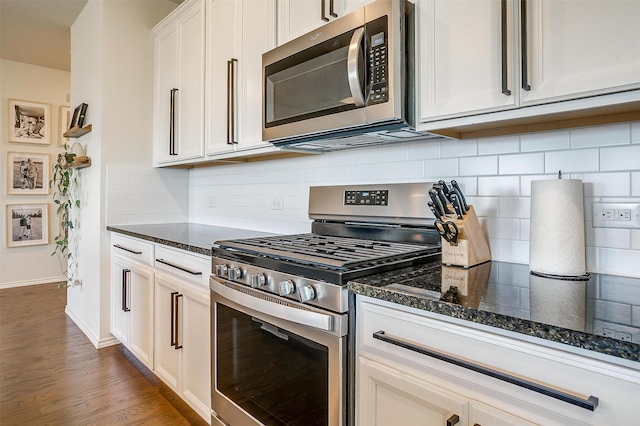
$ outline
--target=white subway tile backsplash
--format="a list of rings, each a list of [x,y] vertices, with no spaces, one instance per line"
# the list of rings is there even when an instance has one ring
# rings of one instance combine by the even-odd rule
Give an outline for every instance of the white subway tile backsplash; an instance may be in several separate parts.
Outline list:
[[[465,197],[468,204],[473,206],[477,216],[485,218],[495,218],[499,217],[499,206],[500,202],[498,197]]]
[[[521,220],[520,223],[520,240],[526,241],[530,241],[530,220]]]
[[[440,158],[440,151],[441,143],[438,141],[428,141],[430,142],[418,143],[412,143],[408,144],[408,153],[410,159],[435,159]]]
[[[500,260],[507,262],[519,263],[526,264],[529,262],[529,245],[528,241],[503,240],[499,240],[499,246]]]
[[[640,122],[633,122],[635,123],[631,123],[631,143],[636,143],[634,144],[640,143]]]
[[[531,197],[531,182],[538,180],[544,180],[557,179],[557,173],[553,175],[544,175],[522,176],[520,178],[520,196],[526,196]]]
[[[440,142],[440,154],[442,158],[463,157],[472,156],[476,156],[478,152],[478,147],[477,140],[473,140],[445,140]]]
[[[557,173],[560,169],[563,173],[578,172],[590,172],[599,170],[599,153],[597,149],[585,149],[583,150],[577,150],[550,152],[545,153],[545,173]]]
[[[501,176],[499,177],[478,177],[478,196],[520,196],[520,178],[516,176]]]
[[[484,223],[489,237],[502,240],[520,240],[520,221],[517,219],[495,218],[484,218]]]
[[[511,135],[513,136],[508,136],[493,138],[486,138],[478,140],[478,155],[490,155],[495,154],[516,153],[520,151],[520,139],[518,135]]]
[[[570,130],[560,130],[562,131],[545,132],[526,134],[520,135],[520,140],[521,152],[565,150],[570,148]]]
[[[436,181],[442,179],[446,176],[458,176],[458,159],[453,159],[449,158],[447,159],[442,159],[424,160],[424,171],[425,177]]]
[[[631,248],[635,250],[640,250],[640,230],[631,230]]]
[[[630,249],[631,247],[631,232],[627,229],[603,228],[592,228],[592,222],[587,222],[585,232],[586,245],[589,246],[609,248]]]
[[[504,218],[521,218],[528,219],[530,216],[530,197],[501,197],[499,200],[499,217]]]
[[[632,184],[631,185],[631,195],[634,196],[640,196],[640,172],[632,172],[631,175]]]
[[[462,176],[473,176],[494,175],[498,174],[498,156],[481,156],[479,157],[464,157],[459,159],[459,174]]]
[[[576,148],[597,147],[626,144],[630,144],[631,134],[631,128],[628,122],[623,124],[619,124],[603,126],[580,128],[571,129],[571,148],[576,149]]]
[[[628,197],[630,194],[630,174],[622,172],[620,173],[599,173],[577,174],[572,174],[570,178],[577,179],[583,180],[583,192],[585,197]]]
[[[504,155],[499,156],[499,175],[516,175],[537,174],[544,173],[545,164],[544,155],[543,153],[532,153],[528,154]]]
[[[640,165],[640,144],[630,146],[605,148],[600,149],[600,171],[636,170]]]
[[[599,272],[620,275],[640,277],[640,268],[637,266],[640,265],[640,251],[636,250],[627,250],[603,248],[599,248]]]
[[[395,168],[395,178],[399,179],[418,178],[424,177],[424,161],[408,161],[396,163]]]

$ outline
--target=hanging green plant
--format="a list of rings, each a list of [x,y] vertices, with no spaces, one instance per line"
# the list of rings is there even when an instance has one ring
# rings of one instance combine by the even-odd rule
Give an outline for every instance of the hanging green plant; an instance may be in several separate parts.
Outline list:
[[[53,200],[56,205],[56,213],[60,220],[59,234],[54,238],[55,248],[51,255],[57,255],[61,264],[61,269],[67,273],[67,281],[59,283],[59,287],[68,287],[74,284],[77,271],[77,260],[70,246],[70,233],[74,228],[74,224],[72,210],[80,208],[80,200],[76,198],[75,189],[77,185],[77,174],[75,170],[72,166],[76,158],[76,154],[72,152],[67,144],[64,145],[64,152],[58,154],[57,159],[53,165],[52,176],[48,186],[54,189],[53,196]]]

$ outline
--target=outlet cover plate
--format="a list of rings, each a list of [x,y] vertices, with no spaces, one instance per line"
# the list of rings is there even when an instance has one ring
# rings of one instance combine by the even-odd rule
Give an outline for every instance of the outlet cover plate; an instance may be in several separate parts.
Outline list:
[[[640,229],[640,203],[626,203],[620,202],[612,203],[592,202],[592,213],[593,227],[637,229]]]

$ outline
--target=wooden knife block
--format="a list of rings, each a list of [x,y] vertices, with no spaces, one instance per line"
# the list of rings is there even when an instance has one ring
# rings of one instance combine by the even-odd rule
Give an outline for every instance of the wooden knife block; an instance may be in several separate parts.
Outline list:
[[[491,252],[484,234],[481,228],[473,206],[471,204],[468,210],[461,220],[454,217],[448,219],[457,225],[459,232],[457,241],[457,245],[453,245],[442,238],[442,263],[446,265],[453,265],[467,267],[471,267],[491,260]]]
[[[487,262],[473,267],[466,268],[462,268],[458,266],[442,266],[441,277],[441,292],[444,293],[452,287],[456,287],[460,304],[463,306],[477,309],[482,298],[485,294],[491,270],[491,262]]]

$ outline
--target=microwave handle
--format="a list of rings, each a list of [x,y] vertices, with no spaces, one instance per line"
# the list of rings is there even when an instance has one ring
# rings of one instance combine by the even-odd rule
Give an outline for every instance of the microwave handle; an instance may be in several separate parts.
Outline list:
[[[347,64],[348,78],[349,85],[354,103],[356,107],[361,107],[365,105],[364,96],[360,87],[360,76],[358,70],[359,69],[358,65],[360,48],[364,35],[364,27],[361,27],[355,30],[350,42],[348,50]]]

